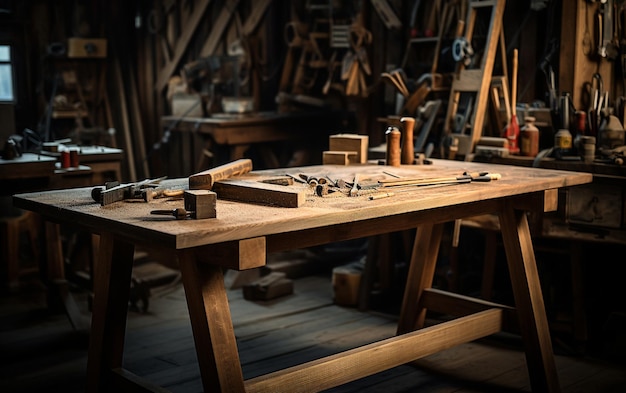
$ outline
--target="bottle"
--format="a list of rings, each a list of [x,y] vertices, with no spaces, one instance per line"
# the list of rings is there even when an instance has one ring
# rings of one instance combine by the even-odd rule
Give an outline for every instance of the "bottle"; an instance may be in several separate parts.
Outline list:
[[[538,154],[539,150],[539,132],[538,128],[534,124],[536,119],[530,116],[524,117],[525,124],[522,128],[520,134],[520,143],[521,155],[525,156],[534,157]]]

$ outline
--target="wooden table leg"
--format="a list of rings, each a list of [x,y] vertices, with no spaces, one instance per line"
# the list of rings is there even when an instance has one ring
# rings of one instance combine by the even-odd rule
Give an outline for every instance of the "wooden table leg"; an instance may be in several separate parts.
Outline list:
[[[186,250],[179,253],[179,264],[188,305],[194,338],[197,356],[202,378],[204,391],[210,392],[241,392],[245,391],[242,371],[228,301],[224,284],[223,272],[221,267],[197,261],[193,251]]]
[[[134,253],[134,245],[126,242],[107,233],[102,233],[100,237],[99,257],[94,266],[94,295],[87,370],[87,392],[106,392],[111,369],[122,367],[125,331]]]
[[[573,320],[573,331],[574,339],[583,344],[587,339],[588,334],[587,327],[587,318],[585,308],[584,283],[583,250],[581,242],[577,241],[570,241],[570,260],[571,278],[572,298]]]
[[[525,212],[514,209],[512,203],[506,203],[504,209],[499,213],[502,235],[509,269],[522,337],[524,341],[527,361],[532,390],[539,392],[556,392],[560,391],[554,358],[550,334],[545,309],[527,217]]]
[[[46,220],[45,225],[46,264],[47,264],[46,274],[48,289],[48,304],[50,308],[55,309],[58,305],[66,314],[72,326],[76,330],[86,330],[87,324],[83,322],[83,318],[76,302],[69,290],[69,285],[65,276],[65,270],[60,230],[60,225]]]
[[[234,161],[238,159],[244,158],[246,152],[249,150],[250,146],[249,144],[238,144],[236,145],[232,145],[230,148],[230,161]]]
[[[397,334],[403,334],[417,329],[423,327],[426,313],[426,309],[420,306],[420,299],[424,289],[432,286],[440,243],[443,231],[443,223],[436,224],[425,224],[418,227],[412,253],[404,296],[398,324]]]

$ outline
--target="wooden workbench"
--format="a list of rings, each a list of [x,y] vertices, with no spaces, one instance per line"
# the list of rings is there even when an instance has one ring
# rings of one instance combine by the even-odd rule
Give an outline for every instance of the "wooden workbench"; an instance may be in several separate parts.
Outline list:
[[[169,149],[170,177],[186,176],[207,168],[203,155],[205,150],[213,156],[210,166],[215,166],[230,161],[242,158],[252,146],[256,146],[265,168],[275,168],[280,166],[282,157],[269,146],[273,143],[291,141],[296,141],[310,149],[318,145],[320,152],[327,143],[328,136],[339,131],[343,131],[342,122],[347,114],[338,111],[284,112],[259,112],[243,114],[215,114],[211,117],[188,117],[166,116],[162,117],[162,128],[173,133],[172,145]]]
[[[103,207],[92,201],[89,188],[16,195],[13,200],[17,206],[36,211],[51,220],[75,223],[101,235],[100,253],[95,265],[95,290],[88,362],[88,391],[159,389],[123,368],[124,341],[134,245],[159,246],[178,257],[205,391],[256,392],[294,391],[299,392],[323,390],[397,366],[464,342],[472,341],[512,326],[520,330],[525,343],[528,368],[533,391],[558,392],[559,387],[526,211],[555,209],[558,188],[592,182],[592,176],[584,173],[451,161],[434,160],[434,165],[391,167],[370,165],[356,166],[317,166],[252,172],[241,177],[252,181],[278,175],[303,173],[351,180],[357,172],[364,184],[390,177],[385,171],[404,177],[435,177],[459,175],[466,171],[485,171],[502,174],[502,180],[483,183],[471,183],[397,191],[393,197],[370,200],[368,195],[319,197],[309,191],[304,205],[297,208],[285,208],[247,204],[217,199],[217,218],[204,220],[175,220],[172,216],[150,216],[150,210],[182,208],[182,201],[156,200],[150,203],[117,203]],[[396,336],[355,349],[244,381],[224,284],[223,268],[248,269],[265,265],[267,253],[369,236],[418,227]],[[499,215],[515,299],[515,308],[455,295],[431,288],[444,223],[455,219],[493,212]],[[443,312],[457,317],[434,326],[424,327],[426,310]],[[185,179],[172,179],[170,185],[185,184]],[[299,183],[289,187],[308,187]]]

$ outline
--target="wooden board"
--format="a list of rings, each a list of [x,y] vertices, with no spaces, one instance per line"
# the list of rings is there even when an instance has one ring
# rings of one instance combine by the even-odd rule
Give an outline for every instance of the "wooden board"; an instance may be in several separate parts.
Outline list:
[[[352,163],[356,163],[356,161],[358,154],[356,151],[323,151],[323,165],[348,165]]]
[[[227,179],[215,183],[213,187],[219,198],[241,202],[256,203],[266,205],[294,208],[304,205],[306,194],[302,189],[285,186],[265,183],[231,179]]]

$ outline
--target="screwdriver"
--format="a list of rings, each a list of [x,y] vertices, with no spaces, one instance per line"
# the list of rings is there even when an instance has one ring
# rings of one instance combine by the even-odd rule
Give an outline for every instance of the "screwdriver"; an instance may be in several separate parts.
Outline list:
[[[178,209],[170,210],[153,210],[149,213],[155,215],[170,215],[174,216],[177,220],[184,219],[192,216],[195,212],[190,212],[183,208],[176,208]]]

